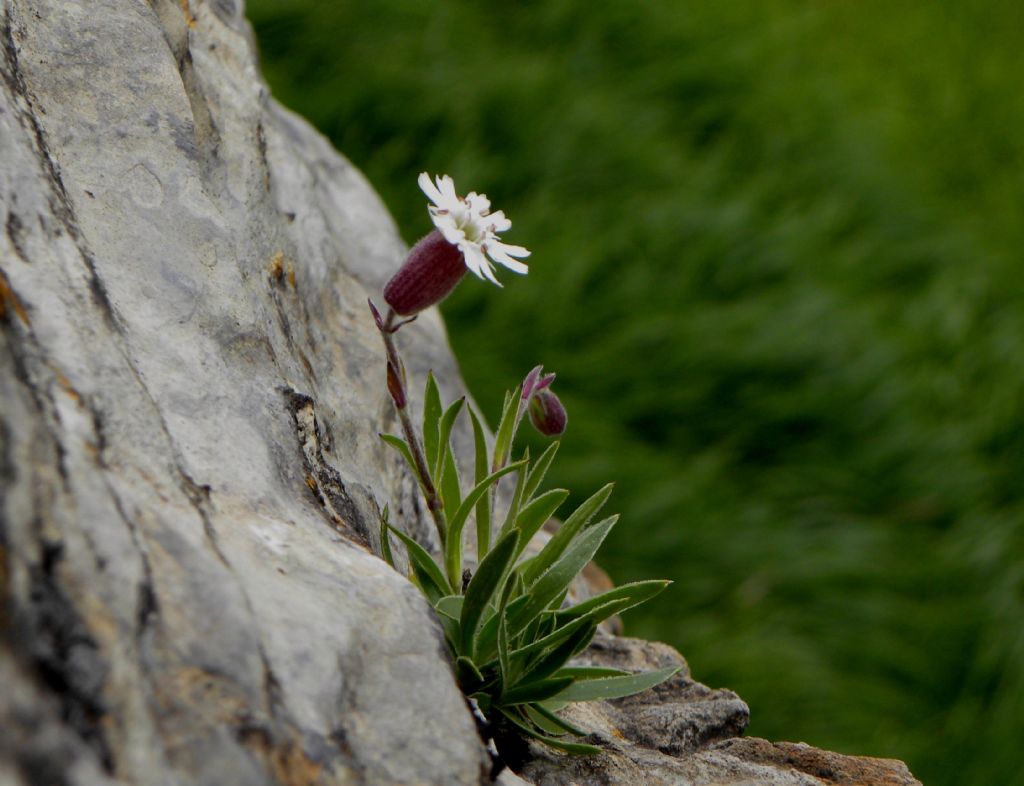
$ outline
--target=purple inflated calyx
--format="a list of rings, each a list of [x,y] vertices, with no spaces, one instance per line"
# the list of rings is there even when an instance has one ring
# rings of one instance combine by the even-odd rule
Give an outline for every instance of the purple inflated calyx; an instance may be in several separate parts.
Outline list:
[[[531,422],[538,431],[547,436],[557,436],[564,432],[567,422],[567,412],[558,397],[549,389],[556,377],[555,373],[543,374],[543,366],[538,365],[529,372],[522,384],[521,400],[528,410]]]
[[[558,436],[565,432],[567,421],[567,413],[559,398],[549,389],[545,388],[535,392],[529,403],[529,415],[531,422],[538,431],[547,436]]]
[[[448,242],[438,230],[434,230],[419,241],[411,250],[404,264],[388,282],[384,290],[384,299],[399,316],[411,316],[441,301],[454,289],[467,271],[462,252],[454,245]]]
[[[547,436],[557,436],[564,432],[567,422],[567,412],[558,397],[549,389],[555,378],[555,373],[543,375],[543,366],[538,365],[529,372],[522,384],[521,400],[527,409],[531,422],[538,431]]]

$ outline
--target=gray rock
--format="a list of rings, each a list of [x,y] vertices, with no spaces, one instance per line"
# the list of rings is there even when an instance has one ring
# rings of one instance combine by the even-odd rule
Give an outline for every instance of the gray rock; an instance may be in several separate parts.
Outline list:
[[[271,102],[257,75],[246,25],[231,4],[138,3],[134,0],[4,2],[0,6],[0,205],[4,318],[0,341],[0,440],[5,600],[13,611],[9,649],[36,670],[61,705],[50,722],[71,727],[107,774],[130,783],[476,783],[490,763],[452,676],[439,629],[417,591],[370,552],[379,501],[398,498],[406,479],[376,436],[387,410],[378,340],[365,300],[402,257],[402,242],[371,188],[310,127]],[[439,321],[434,315],[418,326],[421,362],[455,373]]]
[[[378,510],[390,501],[395,520],[429,546],[433,535],[409,475],[377,439],[379,429],[397,429],[384,389],[382,352],[367,307],[406,250],[386,211],[366,181],[307,124],[273,102],[259,76],[241,2],[226,0],[0,0],[0,586],[0,784],[465,784],[488,782],[489,756],[451,673],[439,626],[415,588],[376,557]],[[609,747],[599,758],[566,759],[538,749],[522,775],[536,783],[822,783],[821,751],[741,739],[747,708],[733,693],[707,689],[682,674],[647,695],[572,709]],[[429,312],[400,334],[413,378],[435,369],[449,399],[461,393],[458,371],[437,313]],[[604,635],[584,657],[639,668],[682,659],[668,648]],[[501,783],[524,782],[506,771]]]

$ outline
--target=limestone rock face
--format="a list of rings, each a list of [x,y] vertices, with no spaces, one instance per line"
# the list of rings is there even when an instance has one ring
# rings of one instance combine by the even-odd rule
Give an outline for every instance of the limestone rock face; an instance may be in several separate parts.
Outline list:
[[[393,418],[384,390],[383,353],[366,307],[406,251],[384,207],[363,178],[306,123],[272,102],[260,77],[240,0],[0,0],[0,686],[0,784],[473,784],[490,782],[490,757],[451,673],[440,629],[418,591],[376,557],[378,511],[386,501],[409,532],[429,545],[431,536],[411,479],[376,436]],[[837,758],[813,749],[740,739],[747,708],[736,696],[678,677],[646,695],[577,710],[609,752],[586,761],[537,752],[521,775],[533,783],[916,783],[900,764]],[[411,376],[435,369],[449,398],[459,393],[458,371],[438,316],[431,311],[401,333]],[[634,665],[682,659],[667,647],[605,636],[584,657]]]

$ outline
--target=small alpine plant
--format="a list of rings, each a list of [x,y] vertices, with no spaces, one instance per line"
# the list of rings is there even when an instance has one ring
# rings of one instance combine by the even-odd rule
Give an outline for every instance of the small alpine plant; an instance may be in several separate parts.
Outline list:
[[[528,250],[497,239],[512,224],[501,211],[491,212],[487,196],[473,192],[460,198],[447,174],[432,181],[424,172],[418,182],[433,204],[428,208],[436,228],[413,247],[404,265],[385,286],[386,316],[369,303],[387,355],[387,388],[401,423],[402,435],[384,434],[380,437],[403,457],[416,479],[436,529],[441,552],[439,560],[390,521],[386,505],[381,518],[380,540],[384,558],[395,568],[391,534],[405,546],[412,579],[437,613],[453,658],[455,675],[462,690],[493,727],[510,728],[569,754],[599,753],[598,746],[571,740],[589,735],[559,714],[568,703],[624,697],[655,686],[679,670],[670,668],[636,674],[616,669],[570,664],[589,644],[601,622],[661,593],[670,582],[655,579],[622,585],[573,605],[568,600],[572,582],[593,557],[619,517],[599,515],[613,489],[606,484],[571,513],[545,543],[538,533],[570,495],[566,489],[543,490],[543,480],[559,449],[556,439],[534,460],[528,450],[513,458],[514,441],[525,415],[540,433],[555,438],[565,431],[568,414],[551,387],[556,377],[537,365],[506,399],[491,448],[480,416],[460,398],[444,408],[434,375],[426,376],[422,422],[415,425],[409,411],[408,383],[393,335],[419,312],[445,298],[468,271],[499,286],[492,261],[517,273],[526,274]],[[468,413],[476,445],[473,480],[461,478],[453,455],[452,431],[464,408]],[[514,476],[515,486],[506,510],[497,506],[497,486],[504,476]],[[473,518],[476,537],[476,559],[467,560],[465,528]]]

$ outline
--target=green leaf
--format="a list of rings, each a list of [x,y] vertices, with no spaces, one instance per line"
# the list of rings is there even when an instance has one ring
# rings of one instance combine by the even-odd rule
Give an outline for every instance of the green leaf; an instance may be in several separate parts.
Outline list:
[[[524,574],[524,579],[529,583],[555,562],[573,540],[579,532],[583,530],[590,521],[604,505],[614,488],[614,484],[607,484],[578,507],[555,533],[529,568]]]
[[[476,652],[475,641],[480,621],[497,588],[501,586],[507,576],[514,559],[518,543],[519,533],[514,531],[500,539],[479,565],[475,574],[467,587],[460,620],[463,638],[461,650],[472,658]]]
[[[604,613],[606,607],[602,606],[594,609],[591,614],[581,616],[568,622],[547,635],[526,644],[512,653],[514,657],[522,658],[531,657],[551,647],[558,645],[581,628],[592,622],[596,624],[601,621],[598,617]],[[616,606],[615,602],[605,605]]]
[[[384,442],[398,451],[403,457],[411,469],[415,478],[422,488],[422,481],[410,448],[406,441],[395,435],[382,433],[378,435]]]
[[[607,606],[614,602],[618,603],[629,602],[619,606],[608,615],[596,620],[600,622],[612,614],[616,614],[645,602],[660,594],[672,582],[665,580],[650,580],[625,584],[595,596],[567,609],[560,610],[555,614],[559,621],[567,621],[583,616],[589,616],[593,610]]]
[[[581,667],[564,667],[558,670],[557,674],[561,677],[567,676],[579,680],[597,679],[598,678],[624,676],[631,676],[631,672],[609,667],[583,666]]]
[[[442,459],[441,449],[449,445],[451,433],[458,416],[465,402],[465,396],[453,402],[444,413],[440,420],[438,428],[439,435],[436,464],[432,465],[435,478],[440,474],[442,467]]]
[[[529,448],[527,448],[519,462],[524,468],[518,474],[514,491],[506,517],[501,529],[501,535],[513,528],[521,507],[523,500],[523,491],[525,486],[526,468],[529,464],[530,458]]]
[[[411,579],[428,601],[432,604],[438,601],[445,594],[446,589],[439,586],[433,578],[420,564],[411,559],[412,574]],[[444,617],[439,617],[444,624],[448,620]],[[445,625],[446,635],[450,626]]]
[[[588,755],[600,753],[601,749],[596,746],[579,743],[568,743],[558,739],[539,732],[515,716],[515,713],[502,708],[498,708],[499,712],[523,733],[546,744],[551,747],[575,755]]]
[[[518,684],[510,689],[504,690],[501,695],[499,701],[502,706],[509,706],[540,701],[554,697],[569,689],[573,682],[572,678],[553,678],[551,679],[542,679],[534,682]]]
[[[463,548],[462,539],[462,531],[469,515],[478,501],[485,495],[492,484],[502,476],[516,470],[521,466],[521,462],[516,462],[493,472],[476,485],[462,501],[454,516],[448,521],[445,555],[446,568],[453,585],[461,581]]]
[[[434,605],[435,611],[456,621],[460,620],[464,599],[462,595],[458,594],[456,595],[447,595],[439,600]]]
[[[556,734],[568,733],[584,737],[590,733],[572,724],[546,708],[542,703],[535,703],[525,706],[527,714],[534,723],[543,730],[549,733]]]
[[[439,443],[438,422],[441,417],[442,409],[439,390],[432,372],[428,372],[424,396],[423,423],[422,431],[425,457],[428,471],[434,469],[437,461]]]
[[[569,495],[569,491],[562,489],[554,489],[546,492],[532,501],[521,510],[516,519],[516,526],[522,533],[522,538],[520,542],[520,553],[526,548],[530,540]]]
[[[491,507],[489,495],[484,495],[476,504],[476,525],[478,562],[490,550],[491,524]],[[488,474],[488,458],[485,434],[479,419],[475,412],[469,408],[474,436],[475,454],[475,475],[474,484],[479,484]]]
[[[506,613],[509,598],[516,584],[510,575],[506,579],[496,616],[497,622],[497,641],[499,664],[502,683],[502,687],[510,683],[515,677],[509,656],[509,646],[507,638]]]
[[[496,433],[492,467],[492,471],[501,468],[508,460],[519,419],[518,414],[521,388],[517,387],[511,394],[507,395],[498,429]]]
[[[382,556],[389,565],[395,570],[396,567],[392,551],[388,532],[389,522],[389,507],[386,503],[380,515],[380,539]]]
[[[527,501],[532,500],[536,492],[544,478],[557,452],[560,445],[560,441],[554,440],[534,463],[528,475],[524,492],[524,497]]]
[[[480,661],[485,661],[496,656],[498,647],[497,642],[500,615],[492,614],[485,621],[481,627],[475,645],[475,657]],[[506,614],[510,618],[518,614],[528,601],[528,597],[516,594],[515,587],[515,582],[513,582],[509,601],[508,601]],[[509,580],[518,579],[518,575],[513,573]]]
[[[456,657],[455,671],[458,682],[464,693],[469,694],[484,683],[484,678],[471,659],[463,656]]]
[[[551,698],[556,701],[578,702],[619,698],[632,695],[653,687],[669,678],[682,668],[677,666],[644,673],[595,679],[579,680]]]
[[[449,513],[458,509],[461,503],[461,491],[458,471],[452,453],[450,445],[444,444],[439,447],[439,456],[440,472],[435,475],[439,480],[439,487],[445,512]]]
[[[461,639],[461,631],[458,621],[442,614],[438,614],[437,618],[441,624],[445,634],[445,638],[454,652],[457,652],[458,643]]]
[[[431,601],[435,602],[444,596],[454,594],[444,575],[431,556],[421,545],[401,531],[388,524],[390,530],[401,540],[406,547],[409,557],[414,569],[425,576],[436,591],[441,593]],[[422,587],[426,591],[428,587]]]
[[[532,584],[528,586],[526,596],[529,600],[515,618],[510,620],[510,631],[513,636],[523,629],[555,600],[564,593],[573,579],[592,558],[609,532],[616,522],[618,516],[613,516],[587,529],[569,546],[558,560]]]
[[[579,650],[587,646],[593,637],[596,630],[596,624],[589,622],[569,636],[558,646],[551,650],[537,661],[534,665],[525,672],[523,679],[532,682],[550,677],[556,673]],[[560,673],[557,677],[563,677]]]
[[[555,613],[561,609],[568,595],[568,585],[563,591],[552,600],[547,607],[550,612]]]

